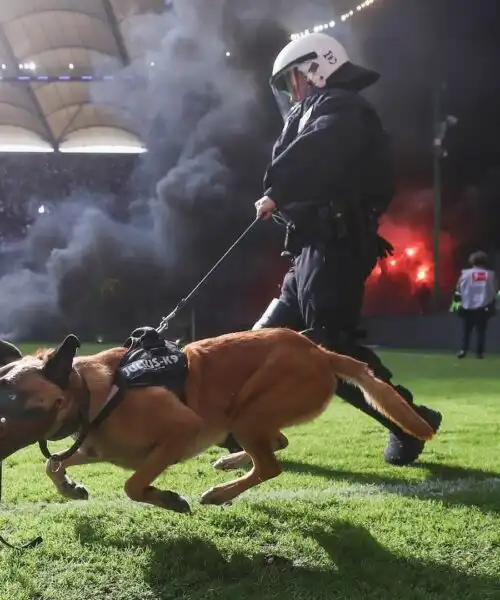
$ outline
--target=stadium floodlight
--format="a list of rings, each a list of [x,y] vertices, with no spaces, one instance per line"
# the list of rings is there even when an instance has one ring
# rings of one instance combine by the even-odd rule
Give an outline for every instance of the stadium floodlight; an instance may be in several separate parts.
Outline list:
[[[0,153],[51,153],[55,151],[53,147],[46,145],[29,144],[3,143],[0,140]]]
[[[330,21],[330,22],[321,24],[317,24],[311,27],[300,32],[296,32],[291,34],[290,39],[295,40],[301,37],[308,35],[312,32],[321,32],[335,27],[336,25],[335,21]],[[354,8],[341,15],[341,22],[344,22],[351,18],[356,13],[362,12],[366,8],[373,4],[376,0],[366,0],[359,4]]]
[[[88,145],[72,146],[60,147],[59,150],[62,153],[74,153],[97,154],[141,154],[147,152],[147,147],[136,145],[90,144]]]

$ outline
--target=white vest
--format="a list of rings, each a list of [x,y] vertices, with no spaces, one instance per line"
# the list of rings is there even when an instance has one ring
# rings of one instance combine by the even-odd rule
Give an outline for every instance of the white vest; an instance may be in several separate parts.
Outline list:
[[[492,303],[495,299],[498,288],[496,274],[492,271],[487,269],[476,267],[462,270],[457,286],[457,289],[461,296],[461,304],[464,309],[471,310],[483,308]]]

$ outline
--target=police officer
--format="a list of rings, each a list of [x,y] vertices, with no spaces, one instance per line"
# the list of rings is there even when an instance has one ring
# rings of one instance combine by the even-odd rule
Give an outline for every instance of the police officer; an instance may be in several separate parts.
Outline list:
[[[462,320],[463,326],[462,348],[458,354],[458,358],[466,357],[469,347],[472,332],[476,329],[476,357],[481,360],[484,356],[486,333],[489,319],[495,315],[496,296],[498,292],[498,284],[495,272],[490,268],[487,254],[479,251],[470,255],[469,260],[470,268],[462,270],[456,288],[456,292],[459,302],[458,313]]]
[[[274,147],[271,161],[264,178],[265,196],[256,202],[257,216],[264,218],[272,217],[286,226],[285,253],[292,257],[293,263],[283,282],[280,297],[274,300],[254,327],[286,327],[302,331],[313,340],[332,350],[347,354],[367,363],[378,377],[390,383],[393,375],[372,351],[359,343],[357,328],[362,306],[365,281],[379,258],[384,258],[393,248],[377,234],[379,216],[384,212],[393,196],[388,143],[385,132],[374,109],[358,92],[378,81],[379,74],[351,63],[343,46],[328,34],[314,33],[297,39],[288,44],[276,58],[270,84],[285,122],[284,128]],[[389,442],[383,455],[390,464],[405,465],[414,462],[424,449],[424,443],[404,433],[367,404],[362,394],[354,387],[342,382],[337,393],[346,401],[373,418],[389,430]],[[437,432],[441,422],[441,414],[423,405],[415,407]],[[395,386],[409,403],[413,402],[412,393],[401,386]],[[231,436],[224,445],[232,452],[239,448]]]

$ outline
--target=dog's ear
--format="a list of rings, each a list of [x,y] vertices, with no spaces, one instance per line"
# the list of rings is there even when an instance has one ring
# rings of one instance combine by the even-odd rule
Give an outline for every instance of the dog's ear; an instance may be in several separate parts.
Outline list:
[[[16,346],[11,343],[4,340],[0,340],[0,366],[4,366],[10,363],[22,358],[22,354],[20,350]]]
[[[69,381],[72,370],[73,360],[80,345],[80,342],[76,336],[71,334],[67,336],[63,342],[49,355],[45,362],[42,373],[47,379],[61,388],[65,389],[69,386]]]

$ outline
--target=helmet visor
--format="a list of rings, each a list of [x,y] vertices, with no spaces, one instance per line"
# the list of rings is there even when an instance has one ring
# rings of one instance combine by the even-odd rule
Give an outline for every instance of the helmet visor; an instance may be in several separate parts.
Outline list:
[[[306,97],[308,90],[308,85],[306,77],[296,66],[283,72],[271,80],[271,87],[277,102],[281,114],[284,120],[290,110],[299,102],[300,102]]]

